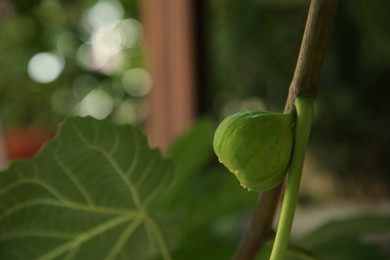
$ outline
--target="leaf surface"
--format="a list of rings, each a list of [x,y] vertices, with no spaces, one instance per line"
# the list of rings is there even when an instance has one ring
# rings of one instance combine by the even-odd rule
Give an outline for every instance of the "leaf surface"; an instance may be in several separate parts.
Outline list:
[[[90,118],[71,117],[66,119],[60,128],[56,137],[50,142],[31,160],[13,162],[9,168],[0,173],[0,259],[147,259],[161,254],[164,259],[170,259],[167,234],[161,219],[153,210],[157,203],[159,197],[171,181],[173,169],[171,161],[162,158],[159,152],[148,147],[146,139],[140,131],[130,126],[117,126],[106,121],[100,121]]]
[[[312,252],[324,259],[340,260],[347,259],[354,259],[358,260],[371,259],[389,259],[390,255],[389,249],[390,223],[388,214],[378,215],[374,215],[357,216],[339,220],[335,220],[325,224],[304,237],[300,243]]]
[[[186,220],[179,223],[181,239],[173,253],[174,259],[184,259],[188,260],[195,259],[229,259],[233,257],[245,229],[243,227],[259,195],[241,187],[235,177],[223,165],[219,163],[213,151],[212,143],[215,127],[215,122],[208,118],[203,118],[195,124],[180,138],[170,147],[169,154],[175,163],[175,186],[166,193],[163,199],[168,208],[179,213]]]

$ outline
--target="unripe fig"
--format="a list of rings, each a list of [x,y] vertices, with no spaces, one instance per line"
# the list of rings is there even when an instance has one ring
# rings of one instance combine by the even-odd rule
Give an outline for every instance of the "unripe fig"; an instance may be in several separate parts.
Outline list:
[[[289,164],[293,143],[293,131],[292,126],[294,117],[292,113],[285,113],[287,114],[259,111],[246,111],[233,114],[224,119],[218,127],[215,133],[213,144],[214,150],[219,159],[237,178],[243,187],[255,191],[264,191],[276,187],[283,179]]]

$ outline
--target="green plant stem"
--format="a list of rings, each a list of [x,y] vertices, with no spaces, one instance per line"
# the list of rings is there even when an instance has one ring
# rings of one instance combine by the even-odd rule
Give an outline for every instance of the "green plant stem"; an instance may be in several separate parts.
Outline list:
[[[315,98],[318,90],[318,83],[327,44],[329,36],[338,4],[338,0],[312,0],[310,6],[304,34],[294,75],[289,91],[284,111],[290,111],[294,106],[294,102],[297,95],[303,95]],[[235,259],[240,260],[247,260],[254,259],[258,251],[262,246],[272,233],[272,223],[275,213],[275,206],[270,206],[268,199],[276,204],[281,194],[283,183],[277,187],[261,194],[255,211],[252,217],[252,221],[237,253]]]
[[[301,178],[304,162],[306,148],[310,133],[312,121],[313,109],[313,99],[308,97],[297,97],[295,102],[297,114],[296,129],[293,151],[289,172],[287,179],[281,214],[278,227],[272,252],[270,259],[273,260],[280,260],[284,259],[289,241],[290,233],[294,217],[295,209],[299,192]]]

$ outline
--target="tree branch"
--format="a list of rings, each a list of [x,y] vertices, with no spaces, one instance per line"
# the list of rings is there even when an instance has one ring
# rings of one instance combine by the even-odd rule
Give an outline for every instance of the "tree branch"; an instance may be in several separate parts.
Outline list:
[[[286,102],[285,111],[287,111],[293,108],[295,99],[297,95],[302,96],[309,96],[314,98],[317,96],[319,81],[326,49],[334,18],[338,4],[338,0],[312,0],[310,6],[305,29],[299,54],[297,63],[292,81],[289,90],[289,95]]]
[[[294,108],[294,101],[297,96],[309,96],[315,98],[317,95],[320,76],[325,53],[328,40],[331,29],[338,4],[338,0],[312,0],[310,6],[304,33],[297,63],[292,81],[289,90],[289,94],[286,101],[285,112]],[[238,260],[249,260],[254,259],[259,250],[270,237],[272,233],[272,225],[280,195],[283,189],[283,184],[272,190],[262,193],[253,216],[249,227],[235,258]]]
[[[273,232],[272,229],[272,225],[275,213],[278,203],[280,195],[283,185],[279,185],[278,187],[269,191],[263,192],[259,199],[257,206],[253,215],[251,221],[249,228],[241,244],[241,246],[235,258],[235,259],[239,260],[254,259],[258,251],[262,246],[271,236]]]

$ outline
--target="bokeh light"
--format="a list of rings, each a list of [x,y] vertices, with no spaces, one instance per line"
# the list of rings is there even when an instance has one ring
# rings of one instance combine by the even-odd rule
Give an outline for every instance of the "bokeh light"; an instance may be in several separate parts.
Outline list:
[[[114,24],[101,27],[96,33],[92,35],[92,63],[93,61],[92,67],[106,74],[110,74],[118,70],[122,64],[123,59],[122,48],[122,41],[120,32],[116,28]]]
[[[61,73],[64,67],[64,59],[58,55],[46,52],[42,52],[35,55],[31,58],[28,64],[28,73],[31,79],[37,82],[42,83],[49,83],[55,80]]]
[[[3,110],[7,117],[7,123],[11,121],[19,122],[25,120],[39,123],[45,121],[56,123],[68,115],[92,116],[99,119],[108,118],[119,123],[142,124],[146,114],[144,97],[150,92],[152,85],[151,75],[144,69],[143,52],[141,48],[143,37],[143,26],[137,19],[139,13],[135,10],[126,10],[130,6],[119,0],[98,0],[81,2],[77,4],[70,2],[43,0],[36,4],[33,9],[22,15],[22,11],[15,9],[15,16],[9,18],[0,32],[8,45],[3,46],[3,59],[7,61],[10,73],[4,72],[6,82],[16,82],[11,76],[24,74],[24,83],[17,83],[24,87],[24,92],[19,91],[14,95],[9,91],[8,99],[12,100],[18,97],[18,105],[10,104],[13,108],[8,111],[22,111],[18,117],[11,115],[7,110]],[[26,60],[25,64],[19,69],[15,60]],[[12,55],[7,56],[7,49],[12,49]],[[41,86],[50,83],[49,87]],[[28,47],[18,48],[23,45]]]
[[[123,49],[132,48],[137,47],[142,38],[143,32],[142,26],[137,20],[133,19],[123,19],[125,20],[121,20],[117,25],[117,28],[118,32],[121,36],[121,45]]]
[[[75,111],[77,115],[82,116],[91,116],[97,119],[104,119],[108,117],[111,113],[114,107],[114,102],[112,98],[108,93],[101,89],[96,89],[91,91],[88,95],[85,96],[79,104],[75,107]]]
[[[124,15],[124,11],[123,7],[121,3],[117,1],[100,1],[85,12],[83,16],[83,26],[88,32],[93,33],[97,31],[102,27],[109,25],[123,19]]]
[[[149,93],[151,89],[152,85],[152,80],[151,76],[146,70],[139,68],[134,68],[129,70],[124,73],[122,78],[123,86],[124,90],[131,96],[138,97],[142,97]]]
[[[147,114],[147,108],[144,102],[140,101],[142,100],[127,99],[120,104],[115,113],[113,117],[113,119],[116,123],[123,124],[140,124],[145,118]]]

